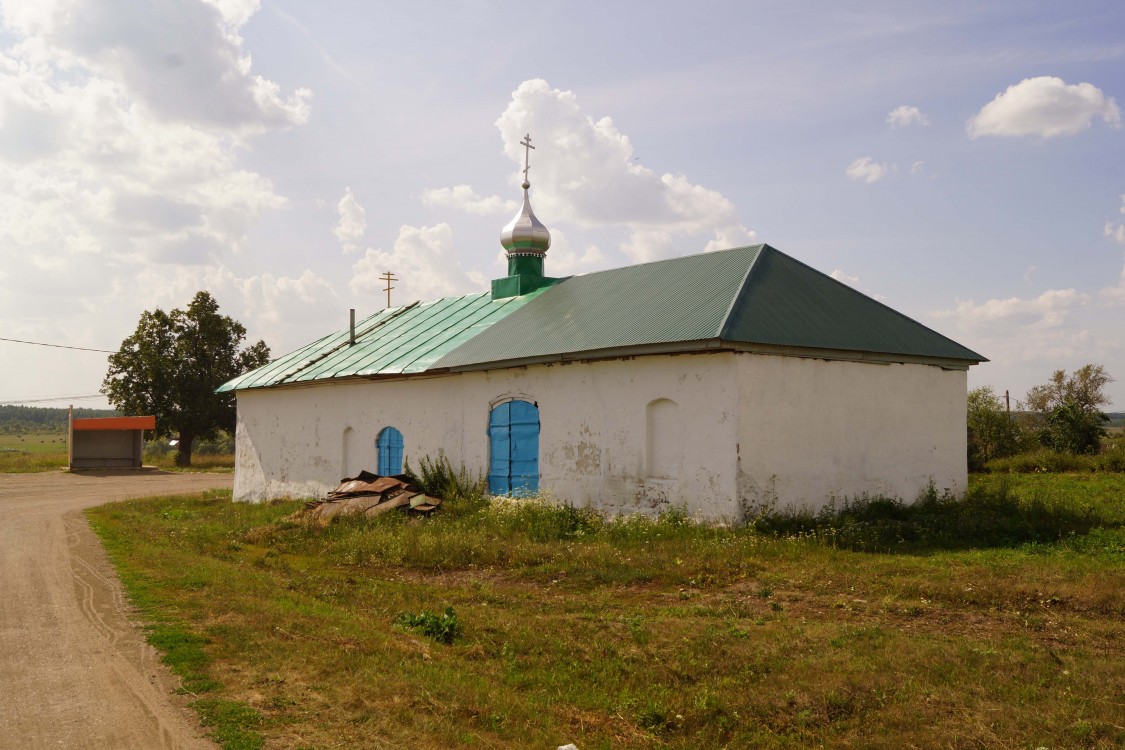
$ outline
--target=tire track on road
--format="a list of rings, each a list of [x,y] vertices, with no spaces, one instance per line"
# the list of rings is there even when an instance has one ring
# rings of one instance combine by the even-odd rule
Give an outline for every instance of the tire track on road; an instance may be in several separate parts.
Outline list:
[[[64,748],[82,750],[215,750],[216,745],[203,738],[196,716],[186,708],[186,699],[173,693],[179,683],[159,661],[159,653],[146,642],[143,632],[130,619],[133,611],[104,551],[81,511],[97,504],[132,497],[188,493],[231,486],[231,475],[136,472],[78,474],[49,472],[40,474],[0,475],[0,632],[0,748]]]

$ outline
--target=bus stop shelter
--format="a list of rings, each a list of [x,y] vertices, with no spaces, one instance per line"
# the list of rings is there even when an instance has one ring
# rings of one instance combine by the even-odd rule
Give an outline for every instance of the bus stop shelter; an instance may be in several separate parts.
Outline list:
[[[75,419],[71,415],[68,444],[69,469],[122,468],[141,468],[145,430],[155,430],[155,416],[145,416]]]

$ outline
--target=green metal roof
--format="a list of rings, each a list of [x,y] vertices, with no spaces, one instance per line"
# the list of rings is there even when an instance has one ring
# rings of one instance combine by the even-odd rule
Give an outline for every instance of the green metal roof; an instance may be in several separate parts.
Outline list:
[[[488,293],[445,298],[381,311],[356,324],[356,344],[349,346],[350,330],[345,329],[325,337],[224,384],[217,392],[359,376],[386,376],[425,372],[442,356],[534,299],[541,291],[527,295],[493,301]]]
[[[884,305],[764,244],[643,264],[566,279],[520,311],[437,360],[434,368],[463,368],[492,363],[613,350],[646,345],[696,342],[685,350],[703,348],[703,342],[726,342],[981,362],[985,358]]]
[[[447,370],[484,368],[571,355],[627,354],[630,349],[658,346],[667,351],[687,351],[740,344],[806,350],[859,353],[973,363],[985,358],[888,307],[764,244],[647,263],[574,277],[524,296],[493,300],[488,293],[448,298],[382,311],[357,324],[357,344],[349,346],[349,330],[334,333],[220,387],[223,391],[360,376],[387,376]]]
[[[984,357],[883,304],[765,244],[719,335],[725,341],[877,353],[982,362]]]

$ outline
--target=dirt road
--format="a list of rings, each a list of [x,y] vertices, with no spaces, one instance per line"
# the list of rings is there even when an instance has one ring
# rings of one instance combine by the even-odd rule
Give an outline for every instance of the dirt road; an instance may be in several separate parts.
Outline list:
[[[149,472],[69,474],[61,471],[35,474],[0,474],[0,750],[43,748],[117,750],[127,748],[146,750],[181,748],[214,750],[217,746],[203,738],[194,716],[173,693],[176,684],[140,631],[128,620],[128,605],[107,557],[80,512],[86,507],[131,497],[192,492],[231,486],[231,475]]]

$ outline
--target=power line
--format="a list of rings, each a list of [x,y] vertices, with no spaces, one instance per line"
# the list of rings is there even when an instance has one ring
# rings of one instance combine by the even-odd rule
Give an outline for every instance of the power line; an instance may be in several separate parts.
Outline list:
[[[32,345],[55,348],[113,354],[116,353],[115,351],[92,348],[81,347],[53,344],[0,337],[0,341],[2,341]]]
[[[0,405],[16,405],[30,403],[40,403],[60,401],[75,401],[88,400],[96,398],[105,398],[104,394],[93,394],[95,395],[67,396],[51,397],[31,399],[22,399],[0,400]]]
[[[0,337],[0,341],[4,341],[32,345],[55,348],[104,353],[113,354],[117,352],[113,351],[97,349],[62,345],[20,340]]]

